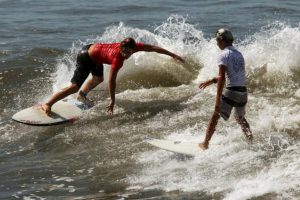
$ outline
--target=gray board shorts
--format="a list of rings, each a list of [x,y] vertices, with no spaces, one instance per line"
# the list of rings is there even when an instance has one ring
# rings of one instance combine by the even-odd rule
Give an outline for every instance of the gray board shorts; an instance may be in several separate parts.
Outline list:
[[[242,118],[244,118],[246,111],[246,106],[248,99],[247,87],[228,87],[226,88],[225,88],[222,95],[221,104],[221,110],[220,115],[224,120],[228,120],[231,114],[232,110],[233,109],[234,109],[235,115],[235,117]]]

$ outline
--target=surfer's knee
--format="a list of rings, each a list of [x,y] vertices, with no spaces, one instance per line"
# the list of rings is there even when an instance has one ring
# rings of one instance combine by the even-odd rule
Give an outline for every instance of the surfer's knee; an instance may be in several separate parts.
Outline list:
[[[72,84],[66,89],[68,90],[72,93],[75,93],[79,91],[80,87],[76,84]]]
[[[239,125],[249,127],[249,125],[247,121],[244,116],[235,116],[235,118],[238,124],[241,124]]]
[[[94,84],[98,84],[97,85],[103,82],[104,78],[103,80],[103,77],[99,76],[94,76],[93,75],[92,80],[94,83]]]
[[[247,129],[251,129],[249,127],[249,125],[245,118],[244,117],[236,116],[235,117],[235,118],[237,122],[242,128],[242,129],[246,131]]]
[[[235,120],[236,120],[238,124],[242,125],[243,119],[245,117],[242,117],[235,115]]]

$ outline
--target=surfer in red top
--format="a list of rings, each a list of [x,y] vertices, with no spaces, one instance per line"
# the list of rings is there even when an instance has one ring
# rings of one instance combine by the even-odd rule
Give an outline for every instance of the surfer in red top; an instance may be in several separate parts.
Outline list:
[[[157,46],[146,44],[140,43],[136,43],[133,38],[125,38],[121,43],[103,44],[92,44],[84,46],[77,56],[76,69],[72,78],[70,86],[67,87],[56,93],[45,103],[41,106],[44,111],[47,115],[51,115],[51,108],[53,104],[62,99],[70,95],[79,91],[77,99],[89,105],[92,105],[92,103],[87,97],[88,92],[90,91],[102,82],[103,82],[103,64],[110,64],[111,66],[109,77],[109,89],[111,101],[107,108],[108,114],[112,115],[115,102],[115,98],[116,78],[119,70],[123,65],[124,61],[130,57],[134,53],[139,51],[154,52],[167,55],[173,57],[176,61],[184,62],[184,60],[179,56],[167,50]],[[83,86],[83,84],[91,72],[92,76],[91,79],[87,80]]]

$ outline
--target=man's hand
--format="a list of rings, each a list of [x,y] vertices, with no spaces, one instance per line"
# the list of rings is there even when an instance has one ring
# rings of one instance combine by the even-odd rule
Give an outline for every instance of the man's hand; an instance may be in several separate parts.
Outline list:
[[[199,88],[202,89],[203,89],[210,85],[214,83],[217,83],[218,81],[218,77],[216,77],[210,80],[208,80],[204,82],[200,83]]]
[[[114,103],[112,100],[110,103],[106,108],[107,108],[107,112],[109,115],[113,115]]]
[[[212,82],[213,81],[209,80],[201,83],[200,82],[199,89],[204,89],[208,86],[212,84]]]

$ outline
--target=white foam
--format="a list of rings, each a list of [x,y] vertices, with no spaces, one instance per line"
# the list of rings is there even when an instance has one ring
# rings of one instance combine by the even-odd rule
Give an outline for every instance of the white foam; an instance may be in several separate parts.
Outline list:
[[[182,190],[183,191],[207,191],[210,193],[222,192],[226,194],[226,199],[246,199],[259,196],[270,193],[282,194],[283,192],[289,193],[289,189],[295,189],[299,183],[299,163],[296,151],[293,152],[292,159],[288,161],[290,153],[285,154],[283,158],[272,164],[267,168],[262,157],[267,156],[268,152],[260,151],[254,151],[247,148],[246,144],[234,138],[240,137],[238,131],[234,131],[231,128],[227,136],[215,134],[212,141],[211,148],[194,159],[190,160],[177,160],[173,153],[157,149],[140,154],[139,160],[145,167],[139,175],[128,178],[132,188],[162,189],[166,191]],[[194,135],[193,131],[190,130],[180,134],[176,133],[170,135],[168,139],[188,141],[199,141],[200,137]],[[253,171],[254,167],[258,169],[257,173]],[[291,177],[292,184],[287,184],[290,180]],[[283,188],[281,184],[287,182]]]
[[[300,89],[298,89],[295,93],[295,97],[298,98],[300,98]]]
[[[56,181],[63,181],[68,182],[72,182],[75,180],[69,177],[56,177]]]
[[[73,186],[68,186],[68,192],[72,193],[76,191],[75,187]]]
[[[220,120],[216,131],[211,141],[210,149],[200,154],[193,159],[182,159],[176,156],[176,154],[155,148],[149,146],[149,150],[138,155],[137,160],[143,167],[141,171],[134,175],[128,177],[128,181],[133,191],[135,188],[152,189],[161,189],[165,191],[171,191],[178,190],[190,192],[195,191],[207,191],[209,194],[220,193],[224,194],[227,199],[245,199],[262,196],[272,193],[278,196],[285,194],[295,198],[290,191],[298,187],[299,181],[299,161],[297,161],[297,149],[299,145],[293,142],[293,140],[285,130],[297,130],[299,127],[299,106],[289,99],[285,99],[267,98],[250,95],[249,101],[254,103],[249,103],[246,116],[254,134],[254,144],[249,146],[239,126],[231,117],[228,122]],[[161,132],[159,136],[166,139],[193,142],[202,142],[204,138],[208,122],[199,119],[199,123],[187,128],[179,129],[175,132]],[[204,110],[202,114],[201,109],[193,111],[184,110],[173,115],[168,114],[168,126],[172,127],[177,123],[182,121],[187,122],[189,117],[199,117],[208,115],[208,109],[203,102],[208,94],[201,95],[197,94],[185,103],[190,107],[200,104]],[[162,127],[166,124],[166,120],[163,116],[158,114],[155,121],[148,122],[147,126],[157,128]],[[120,95],[120,97],[133,96],[143,99],[143,94],[146,95],[146,89],[136,91],[128,91]],[[285,183],[289,182],[289,177],[293,177],[292,184],[279,189],[281,182]],[[277,154],[280,159],[273,160],[271,154]],[[151,92],[156,89],[147,90],[149,96],[146,99],[151,97]],[[183,87],[181,91],[188,90],[190,87]],[[213,107],[214,101],[206,103]],[[291,153],[291,163],[288,159]]]
[[[286,24],[278,22],[274,23],[262,28],[262,30],[247,39],[244,44],[239,45],[239,46],[244,54],[247,65],[254,68],[267,64],[267,70],[271,72],[290,73],[291,69],[295,68],[299,69],[300,65],[300,60],[299,56],[300,50],[300,31],[299,27],[292,27]]]
[[[292,199],[297,199],[296,192],[295,188],[299,188],[300,172],[300,164],[297,153],[294,151],[289,151],[282,156],[270,166],[263,169],[258,173],[256,175],[247,177],[240,180],[236,180],[235,186],[232,191],[227,194],[225,199],[228,200],[234,199],[235,200],[243,199],[247,199],[260,196],[266,194],[273,193],[277,193],[278,197]],[[289,192],[292,190],[295,192]]]
[[[60,189],[64,188],[65,184],[58,184],[60,185],[54,184],[56,185],[51,185],[49,189],[49,191],[59,190]]]

